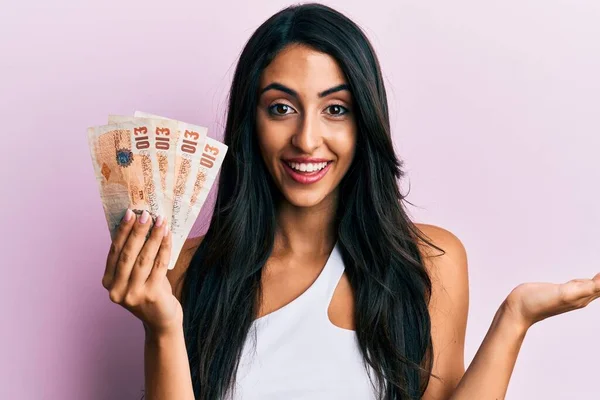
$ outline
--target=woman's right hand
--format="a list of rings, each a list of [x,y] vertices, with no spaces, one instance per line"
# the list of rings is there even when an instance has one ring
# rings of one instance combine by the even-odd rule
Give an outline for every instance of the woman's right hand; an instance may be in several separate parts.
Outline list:
[[[132,211],[128,209],[118,228],[108,254],[105,271],[102,280],[103,287],[108,290],[111,301],[122,306],[128,310],[143,322],[145,330],[156,335],[168,334],[182,328],[183,316],[182,306],[173,294],[171,286],[166,276],[171,252],[171,232],[161,216],[157,218],[149,238],[145,240],[151,224],[149,212],[145,211],[138,218]]]

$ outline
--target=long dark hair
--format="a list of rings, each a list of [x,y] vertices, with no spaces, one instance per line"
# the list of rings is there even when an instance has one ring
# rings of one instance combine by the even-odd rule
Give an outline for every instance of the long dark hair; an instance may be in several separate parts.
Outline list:
[[[272,16],[258,28],[245,45],[236,68],[230,92],[224,142],[229,148],[221,169],[215,207],[208,231],[189,264],[183,287],[184,327],[195,397],[204,400],[220,399],[225,396],[234,381],[241,352],[251,325],[257,315],[261,294],[261,272],[273,249],[276,229],[276,207],[281,196],[261,158],[255,128],[259,79],[262,71],[286,45],[300,43],[327,54],[337,60],[347,79],[354,101],[354,110],[358,133],[354,161],[340,184],[335,223],[338,243],[349,281],[354,291],[356,334],[365,361],[375,372],[374,387],[383,399],[416,399],[421,397],[428,383],[432,367],[432,351],[428,305],[431,293],[431,283],[419,251],[418,240],[431,244],[410,220],[404,208],[405,197],[399,191],[398,180],[403,176],[402,163],[395,154],[391,137],[386,93],[378,60],[370,43],[359,27],[341,13],[321,4],[303,4],[289,7]]]

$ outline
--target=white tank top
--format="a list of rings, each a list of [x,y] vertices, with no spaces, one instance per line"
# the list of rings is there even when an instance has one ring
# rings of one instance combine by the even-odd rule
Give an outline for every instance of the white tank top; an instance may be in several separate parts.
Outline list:
[[[329,320],[328,309],[335,289],[344,271],[344,267],[337,242],[324,267],[316,280],[304,293],[287,305],[254,321],[243,349],[233,391],[228,392],[227,400],[350,400],[354,399],[367,400],[376,399],[374,390],[363,362],[354,331],[337,327]]]

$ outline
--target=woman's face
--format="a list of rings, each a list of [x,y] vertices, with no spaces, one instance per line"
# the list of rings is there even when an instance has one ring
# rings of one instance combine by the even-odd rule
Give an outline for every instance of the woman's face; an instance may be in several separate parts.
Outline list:
[[[290,45],[281,51],[261,74],[256,125],[261,153],[266,166],[284,197],[292,204],[299,207],[309,207],[321,203],[324,199],[337,193],[338,184],[348,170],[354,157],[356,141],[356,124],[353,112],[352,98],[343,72],[332,57],[303,45]]]

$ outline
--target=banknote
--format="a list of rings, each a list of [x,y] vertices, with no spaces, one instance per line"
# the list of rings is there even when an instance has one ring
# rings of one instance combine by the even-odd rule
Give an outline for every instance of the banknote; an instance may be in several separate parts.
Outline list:
[[[161,214],[172,230],[172,249],[168,268],[173,269],[180,252],[217,176],[227,150],[227,146],[207,136],[207,128],[137,111],[133,116],[109,115],[108,125],[88,128],[88,140],[96,177],[111,237],[113,239],[125,211],[129,208],[139,215],[146,209],[151,215],[153,221]]]
[[[118,115],[108,115],[108,124],[131,123],[147,126],[149,129],[148,135],[152,138],[151,142],[154,146],[153,171],[158,174],[160,182],[160,188],[163,194],[163,205],[165,214],[164,216],[167,223],[172,224],[172,219],[173,197],[176,173],[176,152],[179,133],[178,122],[164,119],[137,118],[132,116]]]
[[[173,196],[172,216],[171,229],[174,237],[183,234],[187,235],[190,232],[183,232],[183,225],[185,221],[186,214],[185,213],[187,209],[184,203],[189,202],[191,195],[194,176],[193,171],[197,170],[201,156],[201,150],[207,137],[207,128],[140,111],[135,111],[134,118],[149,118],[169,121],[178,125],[178,134],[179,140],[176,147],[174,166],[175,166],[175,182]]]
[[[179,187],[176,183],[176,199],[181,200],[174,205],[173,214],[178,213],[177,224],[175,226],[175,215],[173,226],[173,240],[172,251],[179,253],[205,201],[223,161],[227,150],[227,146],[213,139],[206,136],[206,128],[203,128],[203,141],[197,144],[191,144],[196,138],[195,131],[183,130],[181,146],[185,145],[189,146],[189,150],[194,150],[194,158],[189,157],[182,162],[177,176]],[[166,118],[147,113],[136,111],[134,115],[139,117]]]
[[[132,209],[136,214],[141,214],[144,210],[148,211],[153,218],[164,214],[162,202],[162,192],[160,191],[158,178],[153,172],[151,152],[147,126],[140,126],[133,123],[120,124],[92,127],[88,129],[88,140],[92,161],[110,235],[113,240],[117,229],[123,215],[128,208]]]
[[[211,138],[207,138],[203,149],[199,167],[196,173],[193,189],[189,203],[186,204],[187,210],[185,210],[185,229],[190,230],[195,222],[200,210],[205,202],[211,188],[215,181],[227,151],[227,146]]]

